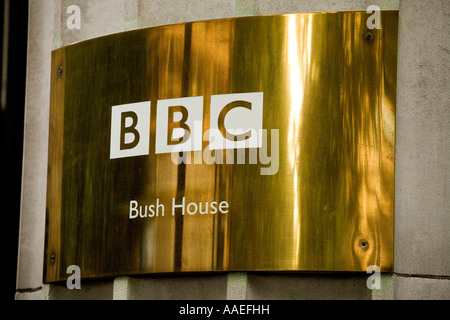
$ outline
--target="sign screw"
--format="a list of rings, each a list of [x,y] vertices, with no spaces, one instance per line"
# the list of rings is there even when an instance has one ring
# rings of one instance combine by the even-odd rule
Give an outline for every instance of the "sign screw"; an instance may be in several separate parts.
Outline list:
[[[364,35],[364,39],[368,42],[372,41],[374,38],[374,34],[373,36],[372,32],[368,31],[370,32],[366,32]]]
[[[53,264],[55,261],[55,255],[53,252],[50,257],[50,262]]]
[[[58,71],[58,75],[61,76],[63,72],[63,67],[61,66],[59,66]]]
[[[361,248],[364,250],[365,250],[367,249],[369,245],[367,241],[366,240],[362,240],[360,243]]]

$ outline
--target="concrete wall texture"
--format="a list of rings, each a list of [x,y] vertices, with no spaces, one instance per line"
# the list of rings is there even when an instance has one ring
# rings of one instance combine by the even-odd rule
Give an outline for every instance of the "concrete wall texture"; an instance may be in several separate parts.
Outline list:
[[[450,299],[450,208],[449,197],[450,148],[449,67],[450,59],[447,32],[450,22],[450,2],[446,0],[338,0],[334,1],[318,0],[295,1],[291,0],[130,0],[42,0],[29,2],[29,30],[21,217],[16,299],[342,299]],[[65,284],[42,284],[44,245],[47,166],[50,75],[50,52],[55,48],[91,38],[136,28],[199,20],[254,15],[324,11],[365,10],[372,4],[377,4],[382,9],[399,9],[398,83],[397,92],[396,137],[394,274],[382,274],[380,290],[369,290],[366,285],[367,274],[267,273],[233,273],[223,274],[132,277],[82,281],[82,290],[68,290]],[[81,7],[81,30],[69,30],[66,25],[67,9],[71,4]]]

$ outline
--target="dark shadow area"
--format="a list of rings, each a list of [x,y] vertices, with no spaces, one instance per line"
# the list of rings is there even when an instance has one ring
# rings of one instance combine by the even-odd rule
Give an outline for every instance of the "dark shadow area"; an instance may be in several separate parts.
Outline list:
[[[6,256],[2,256],[4,276],[3,298],[14,299],[16,288],[18,241],[20,214],[22,168],[25,95],[27,48],[28,24],[28,0],[18,1],[5,0],[0,3],[0,35],[2,36],[1,47],[2,58],[0,62],[2,79],[1,84],[0,140],[1,144],[1,183],[0,196],[3,245],[6,249]]]

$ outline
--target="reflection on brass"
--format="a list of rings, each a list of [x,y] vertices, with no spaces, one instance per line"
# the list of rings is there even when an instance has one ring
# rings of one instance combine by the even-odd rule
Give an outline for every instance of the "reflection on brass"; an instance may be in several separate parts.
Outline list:
[[[381,29],[367,30],[367,12],[310,13],[247,17],[197,22],[134,30],[85,41],[54,50],[52,61],[46,244],[44,282],[66,280],[68,265],[79,265],[82,278],[154,273],[220,271],[365,271],[369,265],[378,265],[382,271],[393,271],[394,157],[397,36],[398,12],[381,11]],[[279,129],[279,168],[276,174],[261,176],[262,163],[173,163],[171,153],[155,154],[156,107],[158,100],[203,96],[203,130],[210,127],[210,95],[263,92],[263,129]],[[110,159],[111,106],[151,101],[149,155]],[[130,219],[130,207],[142,209],[139,216]],[[135,128],[124,123],[130,132]]]

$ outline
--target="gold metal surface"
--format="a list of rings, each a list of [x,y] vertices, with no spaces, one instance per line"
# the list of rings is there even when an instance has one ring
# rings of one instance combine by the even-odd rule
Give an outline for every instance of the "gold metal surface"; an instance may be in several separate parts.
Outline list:
[[[398,12],[381,11],[381,29],[367,30],[367,12],[311,13],[248,17],[195,22],[135,30],[89,40],[58,49],[53,52],[52,63],[46,241],[44,282],[66,280],[68,265],[78,265],[84,278],[153,273],[215,271],[365,271],[369,265],[377,265],[384,271],[393,271],[394,157],[397,36]],[[247,92],[264,92],[263,129],[279,129],[279,169],[275,175],[260,175],[261,164],[174,164],[170,154],[155,154],[156,106],[158,100],[185,97],[205,96],[203,130],[209,127],[210,95]],[[151,100],[150,155],[110,160],[111,106]],[[169,210],[174,198],[178,204],[184,198],[187,203],[228,202],[228,213],[182,215],[178,209],[173,216]],[[130,200],[138,201],[140,205],[165,204],[165,216],[129,219]],[[369,41],[365,35],[369,30],[372,36]]]

